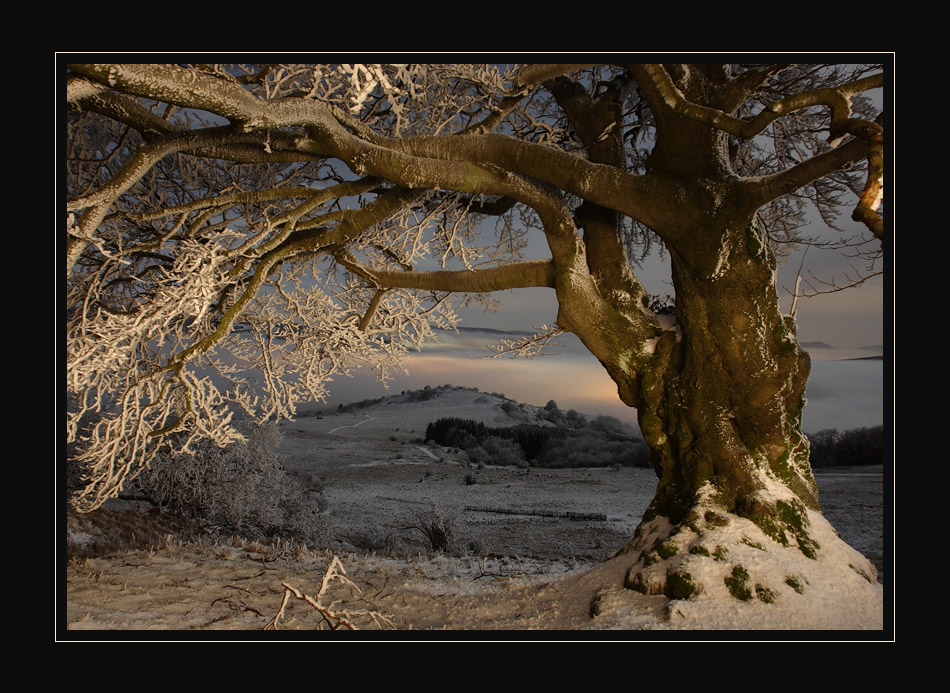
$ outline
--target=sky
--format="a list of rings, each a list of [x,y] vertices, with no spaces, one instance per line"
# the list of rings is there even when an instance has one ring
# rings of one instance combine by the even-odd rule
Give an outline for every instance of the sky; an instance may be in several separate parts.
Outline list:
[[[563,409],[574,409],[589,415],[611,415],[636,426],[636,412],[619,401],[616,387],[601,365],[571,333],[557,337],[562,348],[554,355],[531,359],[491,358],[490,346],[506,336],[483,330],[526,331],[556,323],[557,305],[552,289],[532,288],[500,292],[490,295],[502,303],[498,313],[486,313],[481,307],[461,310],[461,332],[441,332],[438,342],[408,357],[408,375],[399,375],[386,390],[367,371],[351,378],[339,378],[330,386],[331,396],[324,408],[419,388],[449,384],[504,394],[518,402],[542,406],[552,399]],[[856,288],[798,300],[798,337],[811,354],[813,362],[803,423],[806,433],[834,427],[841,430],[884,424],[887,413],[884,361],[878,360],[853,360],[884,353],[881,346],[891,343],[885,308],[888,291],[885,277],[878,276]],[[808,250],[806,271],[823,280],[840,279],[853,261],[837,252]],[[670,293],[668,260],[655,256],[636,272],[651,293]],[[793,254],[779,269],[777,281],[783,312],[792,305],[788,289],[793,288],[802,257]],[[535,236],[528,248],[527,257],[543,257],[543,239]],[[813,342],[822,342],[834,348],[817,348]]]

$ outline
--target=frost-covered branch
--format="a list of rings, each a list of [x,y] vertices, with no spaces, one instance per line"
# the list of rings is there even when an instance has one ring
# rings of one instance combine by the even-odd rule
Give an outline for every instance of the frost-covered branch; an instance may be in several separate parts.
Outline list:
[[[489,349],[494,353],[486,358],[498,358],[506,356],[525,358],[529,358],[552,355],[552,352],[545,352],[547,348],[560,346],[554,340],[565,331],[559,328],[543,325],[535,329],[535,334],[512,340],[502,340],[496,345],[490,345]]]
[[[370,282],[375,286],[385,288],[399,288],[465,292],[489,292],[528,287],[554,287],[555,269],[553,261],[530,261],[506,264],[501,266],[468,270],[415,272],[372,270],[357,263],[350,258],[341,255],[337,257],[341,265]]]

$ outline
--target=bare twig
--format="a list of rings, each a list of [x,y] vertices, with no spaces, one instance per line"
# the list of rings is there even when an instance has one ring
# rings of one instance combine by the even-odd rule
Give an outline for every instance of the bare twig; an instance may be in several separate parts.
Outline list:
[[[393,621],[387,616],[375,610],[332,610],[337,602],[326,605],[323,601],[329,587],[335,580],[354,588],[358,593],[362,591],[348,578],[339,558],[334,555],[323,576],[317,597],[310,597],[285,581],[281,583],[285,590],[280,607],[273,619],[264,626],[263,630],[277,630],[279,623],[285,616],[286,607],[291,596],[308,604],[321,615],[322,620],[317,627],[325,623],[330,630],[344,628],[350,630],[358,630],[352,619],[356,617],[370,617],[378,628],[382,623],[394,627]]]
[[[565,331],[560,328],[543,325],[535,329],[538,331],[533,335],[522,337],[515,340],[503,340],[497,345],[489,345],[489,349],[494,352],[492,355],[484,357],[494,359],[506,356],[529,358],[552,355],[554,353],[543,351],[547,347],[561,347],[554,340]]]

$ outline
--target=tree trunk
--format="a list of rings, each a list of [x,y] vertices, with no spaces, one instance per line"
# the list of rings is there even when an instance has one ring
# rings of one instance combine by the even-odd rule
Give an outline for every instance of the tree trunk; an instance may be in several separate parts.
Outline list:
[[[773,251],[753,219],[761,202],[753,180],[738,178],[731,169],[726,133],[665,111],[658,103],[657,140],[642,181],[651,191],[651,228],[661,237],[670,256],[675,294],[675,326],[643,308],[643,289],[623,263],[618,268],[620,230],[616,218],[585,202],[575,220],[584,230],[584,244],[575,254],[555,253],[560,326],[575,333],[604,366],[617,385],[621,400],[635,408],[659,478],[656,493],[631,542],[604,565],[604,577],[625,572],[625,586],[643,594],[668,596],[671,604],[707,597],[766,602],[809,596],[809,584],[822,583],[839,599],[860,609],[881,602],[873,564],[843,542],[821,514],[816,486],[809,464],[809,446],[800,426],[811,360],[796,342],[793,320],[780,314]],[[720,107],[713,83],[693,74],[694,101]],[[582,135],[603,131],[604,121],[575,117]],[[572,95],[561,90],[559,98],[569,107]]]
[[[673,260],[677,320],[682,336],[678,342],[667,340],[657,358],[660,372],[646,372],[641,379],[643,399],[639,420],[654,450],[661,483],[651,512],[667,515],[674,523],[682,520],[712,481],[717,502],[729,511],[752,518],[763,512],[756,500],[761,493],[763,472],[781,480],[804,506],[818,510],[817,491],[808,463],[808,444],[801,432],[801,417],[810,362],[795,340],[793,323],[780,314],[774,283],[775,259],[752,224],[732,233],[733,252],[711,276],[704,276],[675,256]]]
[[[659,480],[655,496],[631,543],[620,552],[631,563],[625,586],[647,594],[663,594],[672,599],[692,598],[706,591],[727,590],[737,599],[771,601],[782,591],[796,591],[807,581],[808,561],[816,562],[825,542],[841,542],[820,513],[817,489],[809,463],[809,447],[800,425],[810,361],[795,339],[792,320],[780,314],[775,285],[775,258],[761,234],[750,220],[735,216],[720,229],[726,252],[715,254],[697,251],[695,243],[686,254],[670,248],[679,332],[667,331],[657,342],[650,367],[640,371],[638,416]],[[852,578],[873,581],[874,567],[854,550]],[[784,557],[770,564],[763,556],[771,552]]]

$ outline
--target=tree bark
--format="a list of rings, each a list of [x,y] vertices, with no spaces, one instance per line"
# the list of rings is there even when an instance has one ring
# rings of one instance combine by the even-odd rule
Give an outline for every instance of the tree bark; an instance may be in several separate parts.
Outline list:
[[[631,563],[626,585],[644,593],[662,593],[672,598],[687,598],[707,589],[725,589],[724,585],[704,585],[684,566],[728,548],[722,534],[740,531],[756,545],[773,544],[800,552],[799,558],[815,559],[821,547],[810,531],[811,512],[820,512],[817,489],[809,464],[809,446],[800,426],[811,360],[796,342],[792,318],[781,315],[775,285],[775,257],[749,215],[734,207],[711,218],[685,250],[669,247],[676,295],[675,326],[658,333],[651,350],[608,348],[602,352],[619,356],[601,358],[626,402],[637,407],[640,426],[650,450],[659,481],[654,498],[643,518],[633,541],[621,551]],[[721,246],[700,242],[707,234],[721,237]]]
[[[801,434],[800,423],[810,359],[795,341],[793,324],[779,313],[774,283],[774,257],[752,224],[734,231],[736,247],[721,274],[704,278],[674,255],[673,264],[677,299],[676,316],[683,338],[678,342],[667,341],[658,347],[655,370],[642,374],[643,404],[640,411],[641,424],[655,450],[661,484],[651,512],[662,512],[678,523],[689,511],[708,481],[717,487],[716,497],[726,510],[740,514],[757,513],[753,496],[762,486],[756,479],[764,469],[786,482],[807,507],[818,509],[817,494],[807,463],[807,443]]]

